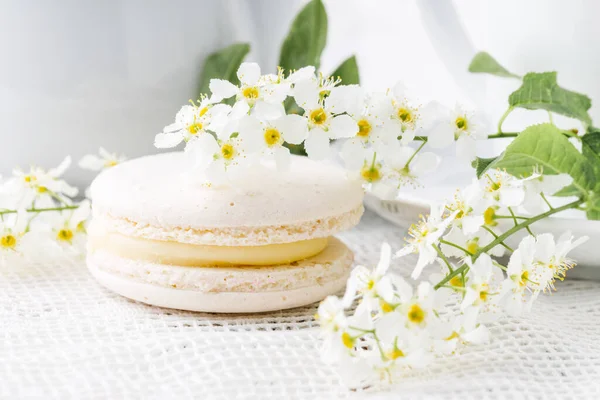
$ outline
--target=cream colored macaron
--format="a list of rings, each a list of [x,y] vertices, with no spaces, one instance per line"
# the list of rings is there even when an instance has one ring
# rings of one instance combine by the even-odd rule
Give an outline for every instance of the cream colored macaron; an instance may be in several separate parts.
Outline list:
[[[290,171],[277,171],[269,164],[248,169],[227,185],[211,185],[190,174],[190,162],[184,153],[176,152],[135,159],[101,173],[92,185],[93,218],[89,228],[87,264],[91,272],[101,284],[123,296],[157,306],[204,312],[258,312],[289,308],[313,303],[342,289],[349,274],[353,256],[351,251],[341,242],[331,236],[357,224],[363,211],[363,191],[359,182],[348,180],[343,170],[338,167],[293,156]]]

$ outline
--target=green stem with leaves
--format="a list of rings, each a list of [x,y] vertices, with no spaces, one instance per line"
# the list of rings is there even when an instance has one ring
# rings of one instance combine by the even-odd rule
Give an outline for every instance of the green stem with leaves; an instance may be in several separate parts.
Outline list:
[[[527,229],[532,224],[540,220],[568,209],[576,208],[585,202],[584,198],[575,201],[559,207],[550,210],[528,219],[514,226],[503,234],[499,235],[491,242],[487,245],[479,249],[476,253],[471,256],[471,259],[474,263],[480,255],[487,252],[496,246],[504,242],[506,239],[522,229]],[[435,289],[440,288],[456,276],[467,271],[469,265],[465,264],[456,269],[437,284],[435,285]]]

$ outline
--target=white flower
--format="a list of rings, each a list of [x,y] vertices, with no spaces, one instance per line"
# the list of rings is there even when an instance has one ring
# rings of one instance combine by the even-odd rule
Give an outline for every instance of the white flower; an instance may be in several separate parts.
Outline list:
[[[55,205],[55,200],[65,204],[71,204],[71,198],[77,195],[78,189],[70,185],[65,181],[60,178],[71,164],[71,157],[67,156],[58,167],[46,171],[41,168],[32,166],[27,173],[17,168],[13,172],[13,177],[7,180],[0,189],[0,191],[8,198],[12,199],[13,208],[30,207],[33,205],[38,208],[51,207]]]
[[[348,115],[353,118],[356,124],[354,136],[345,142],[342,148],[341,155],[347,165],[351,165],[355,168],[359,168],[368,146],[373,146],[377,152],[388,143],[395,142],[397,134],[393,129],[386,129],[385,122],[390,113],[391,106],[384,94],[373,94],[367,95],[363,89],[357,85],[341,86],[332,91],[326,101],[335,109],[345,110]]]
[[[467,250],[470,254],[474,254],[483,247],[492,242],[495,238],[491,233],[483,229],[467,235],[465,235],[463,230],[456,226],[453,226],[449,232],[449,233],[444,236],[445,241],[461,247],[461,248],[446,244],[441,244],[440,246],[444,254],[449,257],[455,257],[464,258],[470,255],[462,250],[463,249]],[[487,254],[498,257],[502,256],[504,253],[504,248],[500,245],[496,245],[495,247],[487,251]]]
[[[518,179],[504,171],[498,170],[493,170],[488,172],[480,179],[484,188],[484,197],[494,203],[508,207],[513,207],[521,205],[525,198],[525,193],[524,182],[538,178],[538,174],[534,174],[527,178],[523,179]]]
[[[563,280],[567,271],[574,267],[574,262],[566,256],[570,251],[588,240],[587,236],[582,237],[574,241],[571,232],[567,231],[561,235],[556,243],[553,236],[547,233],[536,236],[536,244],[535,257],[536,267],[533,278],[533,281],[548,282],[544,289],[554,288],[554,283],[555,279]]]
[[[411,238],[407,239],[408,244],[394,255],[398,258],[409,254],[413,252],[418,252],[419,256],[415,269],[411,275],[413,279],[417,279],[425,266],[434,262],[437,257],[437,253],[434,247],[446,230],[456,215],[456,211],[446,218],[443,217],[445,206],[432,205],[428,218],[421,217],[421,222],[414,224],[409,228],[409,234]]]
[[[283,102],[289,93],[290,89],[289,83],[282,81],[280,75],[269,75],[261,76],[261,70],[259,65],[255,63],[243,62],[237,70],[237,76],[240,82],[239,87],[228,81],[219,79],[211,79],[209,86],[212,93],[212,98],[218,101],[235,96],[237,101],[246,103],[251,107],[262,102],[274,104]]]
[[[305,108],[304,105],[308,105],[325,100],[325,98],[331,94],[332,89],[336,87],[342,80],[334,77],[328,77],[320,73],[318,77],[314,77],[314,69],[313,74],[303,73],[298,75],[292,74],[288,79],[295,75],[294,86],[291,94],[296,102],[300,107]],[[308,79],[301,79],[308,77]]]
[[[383,157],[386,168],[385,172],[385,177],[388,185],[398,188],[405,185],[417,186],[419,178],[432,172],[436,169],[440,162],[440,157],[433,153],[429,152],[421,152],[409,146],[402,146],[396,140],[392,143],[388,143],[380,152]]]
[[[546,211],[548,207],[542,196],[542,194],[549,197],[564,187],[572,183],[573,179],[568,174],[550,175],[543,175],[541,170],[537,169],[533,173],[538,177],[524,181],[525,197],[523,206],[526,211],[534,215]]]
[[[295,85],[296,93],[301,93],[304,95],[296,98],[297,104],[305,110],[304,115],[309,131],[308,136],[304,143],[305,149],[308,155],[311,159],[320,160],[327,158],[330,153],[330,140],[333,139],[352,137],[356,132],[356,122],[348,115],[339,115],[345,111],[339,108],[338,104],[328,102],[321,99],[318,90],[314,88],[310,80],[300,82]],[[331,88],[331,95],[335,95],[336,88]]]
[[[27,213],[23,208],[17,212],[3,215],[0,219],[0,261],[6,261],[6,255],[21,254],[23,251],[23,244],[26,243],[25,237],[27,234],[27,226],[29,221]]]
[[[397,126],[398,136],[402,135],[402,144],[405,145],[414,139],[415,135],[422,127],[422,119],[417,106],[416,106],[408,99],[406,87],[400,82],[399,82],[388,92],[391,97],[392,112],[390,116],[391,122]]]
[[[112,167],[126,160],[125,156],[114,153],[110,153],[101,146],[99,150],[99,155],[89,154],[84,156],[79,162],[79,168],[86,169],[94,171],[99,171],[103,169]]]
[[[433,148],[442,148],[447,146],[456,141],[456,151],[459,158],[470,160],[474,159],[476,154],[476,140],[487,138],[487,134],[482,130],[482,125],[473,114],[473,112],[465,110],[464,108],[457,104],[452,112],[448,114],[444,120],[437,124],[430,134],[428,142]]]
[[[398,287],[398,293],[402,299],[400,306],[397,307],[394,312],[399,312],[403,319],[403,324],[407,329],[422,328],[426,328],[428,324],[436,318],[436,314],[434,311],[434,306],[436,303],[436,293],[432,285],[428,282],[421,282],[417,288],[417,294],[414,294],[411,286],[407,284]]]
[[[574,241],[570,232],[565,232],[555,244],[552,234],[541,234],[536,237],[528,236],[524,238],[511,256],[507,269],[507,278],[502,285],[502,304],[510,315],[520,315],[524,309],[529,310],[532,302],[543,291],[554,289],[554,283],[556,279],[564,279],[567,270],[573,267],[574,263],[567,256],[568,252],[585,242],[589,237],[583,237]],[[531,292],[531,300],[527,303],[526,295]]]
[[[297,115],[284,115],[276,119],[260,121],[252,116],[248,116],[241,119],[239,123],[239,137],[248,143],[248,147],[257,152],[264,155],[266,154],[274,157],[278,169],[283,170],[289,169],[290,159],[290,150],[282,145],[286,142],[293,144],[300,144],[306,138],[307,130],[305,119]]]
[[[457,212],[456,218],[453,222],[453,226],[460,228],[465,235],[473,234],[478,231],[480,227],[484,225],[485,222],[483,214],[486,206],[483,200],[483,195],[481,185],[477,179],[473,179],[472,183],[455,193],[453,201],[447,205],[447,209],[451,212]]]
[[[335,296],[328,296],[319,306],[316,317],[324,330],[324,339],[321,357],[327,363],[338,362],[348,354],[354,351],[356,339],[362,335],[364,331],[372,329],[372,320],[370,314],[366,308],[362,307],[358,308],[353,316],[349,317],[346,316],[344,310],[349,307],[352,296],[347,295],[341,300]]]
[[[194,173],[199,172],[204,172],[208,182],[218,184],[223,184],[232,178],[246,166],[250,164],[252,160],[251,154],[247,152],[245,141],[239,137],[235,137],[224,140],[217,139],[208,134],[200,137],[189,146],[188,154],[195,160],[195,164],[193,168]]]
[[[204,135],[208,131],[219,132],[223,127],[227,121],[227,113],[231,110],[230,106],[223,104],[214,104],[214,99],[205,97],[200,100],[200,105],[184,105],[177,114],[174,123],[164,128],[163,133],[156,134],[154,145],[158,148],[171,148],[177,146],[183,141],[187,142]]]
[[[397,312],[391,312],[384,315],[375,322],[375,332],[379,341],[379,346],[381,349],[380,362],[375,365],[379,369],[386,369],[389,373],[391,369],[398,367],[403,367],[422,368],[429,364],[433,359],[433,355],[428,353],[425,349],[425,345],[428,341],[423,336],[421,332],[408,329],[405,325],[404,316]]]
[[[335,332],[346,328],[348,324],[345,312],[346,307],[343,301],[336,296],[329,296],[319,304],[318,310],[316,315],[321,327],[327,331]]]
[[[542,290],[547,286],[547,282],[533,282],[534,273],[535,239],[533,236],[526,236],[520,243],[518,247],[511,256],[507,268],[507,278],[501,285],[500,303],[508,314],[516,316],[520,315],[523,311],[526,300],[525,296],[529,293]]]
[[[481,307],[485,305],[489,305],[495,295],[499,294],[498,289],[498,285],[502,277],[502,272],[500,268],[495,266],[490,256],[486,253],[481,253],[473,264],[470,259],[466,257],[465,261],[469,267],[467,278],[466,290],[461,305],[461,309],[464,310],[469,306]]]
[[[53,213],[52,230],[52,234],[54,239],[60,246],[71,249],[77,252],[83,251],[84,247],[86,230],[85,224],[90,214],[91,209],[89,200],[83,200],[74,211],[63,211],[60,213]]]
[[[350,287],[361,293],[364,299],[375,299],[378,303],[380,299],[389,304],[394,301],[394,293],[390,277],[386,275],[391,259],[391,249],[388,243],[382,243],[380,259],[376,267],[372,271],[363,266],[357,266],[352,272],[348,285]]]
[[[434,343],[434,348],[437,353],[448,354],[453,353],[459,343],[487,344],[490,340],[490,333],[486,326],[478,322],[479,310],[474,307],[469,307],[463,311],[461,315],[452,314],[445,320],[440,320],[436,323],[432,333],[435,338]]]

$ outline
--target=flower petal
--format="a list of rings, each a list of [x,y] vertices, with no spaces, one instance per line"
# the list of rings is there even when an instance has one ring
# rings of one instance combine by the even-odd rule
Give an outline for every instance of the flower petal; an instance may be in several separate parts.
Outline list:
[[[305,147],[308,157],[314,160],[322,160],[329,157],[330,153],[330,149],[329,138],[326,132],[318,128],[310,131],[307,138],[304,143]]]
[[[237,71],[237,76],[241,83],[247,86],[253,86],[257,84],[259,80],[261,75],[261,71],[260,67],[257,63],[245,62],[240,65]]]
[[[292,144],[299,144],[306,139],[308,132],[307,121],[304,117],[294,114],[290,114],[276,120],[272,123],[274,127],[280,131],[284,137],[285,141]]]
[[[183,141],[183,136],[178,133],[173,132],[171,133],[160,133],[155,136],[154,145],[157,148],[171,148],[176,146]]]
[[[237,94],[239,90],[237,86],[226,80],[218,79],[211,79],[209,86],[212,95],[211,99],[215,101],[221,101],[222,99],[229,98]]]
[[[340,115],[333,118],[330,125],[329,130],[329,135],[331,139],[340,138],[347,138],[352,137],[356,134],[357,130],[357,126],[356,122],[353,118],[348,115]]]

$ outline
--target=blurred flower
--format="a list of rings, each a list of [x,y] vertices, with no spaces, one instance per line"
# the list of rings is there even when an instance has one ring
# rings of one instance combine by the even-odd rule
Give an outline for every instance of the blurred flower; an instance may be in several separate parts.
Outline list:
[[[101,146],[99,150],[99,155],[89,154],[84,156],[79,162],[79,167],[83,169],[94,171],[98,171],[115,166],[126,160],[125,155],[119,155],[116,153],[110,153]]]

